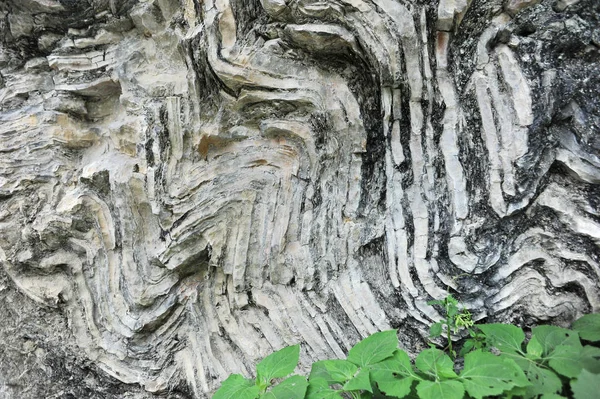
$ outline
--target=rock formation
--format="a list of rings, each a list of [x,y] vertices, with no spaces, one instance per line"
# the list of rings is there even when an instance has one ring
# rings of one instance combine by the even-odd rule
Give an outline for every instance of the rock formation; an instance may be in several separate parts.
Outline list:
[[[145,391],[195,398],[207,397],[230,372],[250,375],[257,360],[288,344],[302,343],[301,368],[318,359],[340,357],[360,338],[382,329],[396,328],[408,352],[422,348],[429,325],[441,316],[425,302],[454,292],[478,319],[533,325],[541,321],[565,324],[581,314],[600,310],[600,2],[589,0],[1,0],[0,7],[0,292],[7,323],[0,333],[0,392],[15,398],[40,397],[36,387],[45,387],[48,397],[80,397],[68,378],[80,381],[101,397],[150,397]],[[40,371],[24,373],[7,365],[19,363],[24,353],[36,353],[31,368],[51,368],[46,357],[70,359],[60,382],[48,383]],[[30,352],[22,352],[24,336],[29,342]]]

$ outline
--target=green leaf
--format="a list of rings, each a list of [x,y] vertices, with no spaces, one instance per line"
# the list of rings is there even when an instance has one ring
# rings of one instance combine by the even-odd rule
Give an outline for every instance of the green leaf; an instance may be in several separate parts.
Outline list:
[[[477,327],[483,332],[486,337],[486,342],[490,345],[494,346],[502,352],[515,354],[518,353],[522,353],[522,344],[525,338],[524,332],[519,328],[515,326],[506,324],[482,324]]]
[[[545,394],[541,396],[541,399],[567,399],[566,397],[556,394]]]
[[[282,378],[287,376],[293,372],[298,363],[299,357],[300,345],[295,345],[286,347],[269,355],[260,362],[256,367],[257,373],[257,385],[265,389],[273,378]]]
[[[449,321],[448,324],[452,325],[451,319],[452,321],[456,315],[459,314],[460,310],[456,306],[452,305],[448,305],[446,309],[447,315]]]
[[[417,392],[420,399],[462,399],[465,391],[462,383],[454,380],[436,381],[432,381],[422,380],[417,386]]]
[[[599,395],[600,391],[600,379],[598,375],[590,373],[590,372],[584,369],[580,374],[576,380],[572,380],[570,384],[575,399],[597,399]]]
[[[445,309],[447,314],[448,320],[452,320],[460,311],[458,307],[459,302],[455,298],[450,295],[445,299]]]
[[[427,374],[439,378],[456,378],[457,376],[453,369],[453,363],[449,356],[442,351],[434,348],[430,348],[422,351],[415,360],[415,364],[418,369]]]
[[[318,361],[313,363],[309,379],[310,380],[317,378],[322,378],[329,384],[338,383],[343,384],[354,377],[358,370],[358,367],[354,364],[346,360],[337,359],[333,360]]]
[[[315,379],[310,379],[306,394],[306,399],[337,399],[342,398],[338,390],[330,389],[328,382],[324,379],[319,377],[313,378]]]
[[[534,362],[530,362],[528,368],[524,371],[532,385],[527,388],[527,396],[532,397],[539,395],[557,393],[562,389],[562,382],[558,376],[553,371],[540,367]]]
[[[573,330],[577,331],[582,339],[589,341],[596,342],[600,341],[600,314],[588,314],[575,321],[572,326]]]
[[[465,359],[464,368],[460,375],[466,390],[473,397],[479,399],[485,396],[499,395],[505,391],[509,390],[516,386],[525,386],[530,385],[525,375],[519,366],[512,360],[508,358],[496,356],[491,353],[478,350],[465,355]]]
[[[600,374],[600,348],[595,347],[587,345],[582,349],[581,356],[581,360],[583,368],[595,374]]]
[[[569,378],[574,378],[581,372],[583,365],[581,357],[583,348],[576,347],[576,346],[561,345],[556,347],[546,359],[549,360],[549,366],[558,373]]]
[[[371,366],[371,378],[380,390],[388,396],[402,398],[410,393],[413,381],[422,379],[415,373],[408,356],[403,350],[396,350],[393,357],[375,364]]]
[[[582,348],[580,340],[577,332],[555,326],[547,325],[544,325],[533,328],[532,335],[537,338],[537,339],[543,348],[543,357],[548,356],[554,349],[560,345],[568,345]]]
[[[452,306],[458,306],[459,303],[457,299],[455,299],[452,295],[448,295],[444,300],[445,304]]]
[[[369,375],[369,369],[362,369],[356,376],[350,379],[347,383],[343,385],[343,391],[359,391],[363,390],[365,391],[372,392],[371,383]]]
[[[473,349],[474,349],[475,345],[475,340],[471,339],[469,339],[464,342],[463,346],[460,351],[459,354],[460,357],[463,357]]]
[[[442,333],[442,328],[443,324],[440,322],[438,322],[431,325],[429,333],[430,333],[430,338],[434,338],[439,337]]]
[[[532,336],[532,337],[527,345],[527,357],[533,359],[540,359],[543,353],[543,347],[539,341],[536,336]]]
[[[255,384],[253,380],[249,380],[238,374],[232,374],[222,383],[221,387],[217,390],[213,396],[213,399],[254,399],[258,397],[260,389]]]
[[[361,367],[376,363],[392,356],[398,345],[397,330],[389,330],[387,331],[377,332],[359,342],[349,351],[347,360]]]
[[[262,395],[261,398],[268,399],[304,399],[308,385],[306,378],[302,376],[294,375],[281,382],[269,391]]]
[[[515,387],[510,390],[505,392],[503,396],[503,397],[508,398],[514,398],[514,397],[518,398],[527,397],[527,388],[525,387]]]

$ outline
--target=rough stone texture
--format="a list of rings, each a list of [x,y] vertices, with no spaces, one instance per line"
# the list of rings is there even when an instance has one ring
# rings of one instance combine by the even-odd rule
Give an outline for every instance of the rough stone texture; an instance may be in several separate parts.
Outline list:
[[[4,0],[0,2],[0,315],[0,394],[10,398],[144,398],[154,396],[198,398],[207,397],[230,372],[250,375],[257,360],[284,345],[302,342],[301,369],[318,359],[342,356],[357,340],[381,329],[398,328],[401,343],[413,353],[424,346],[428,325],[441,317],[426,301],[454,292],[479,320],[515,322],[530,326],[541,321],[563,324],[584,313],[600,310],[600,96],[600,3],[595,0],[411,0]]]

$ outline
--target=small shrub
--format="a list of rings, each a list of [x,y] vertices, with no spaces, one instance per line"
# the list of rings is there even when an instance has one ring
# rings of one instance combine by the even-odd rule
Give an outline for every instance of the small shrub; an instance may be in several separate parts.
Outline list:
[[[467,330],[471,337],[471,339],[465,343],[463,347],[469,351],[472,349],[480,349],[482,346],[482,338],[474,328],[474,323],[472,319],[471,314],[467,309],[458,309],[459,302],[451,295],[441,300],[428,301],[428,305],[438,305],[442,307],[445,318],[438,322],[430,326],[430,338],[436,338],[442,335],[445,329],[446,335],[447,345],[445,349],[454,358],[456,358],[456,353],[453,349],[453,344],[451,334],[457,334],[463,330]],[[461,352],[461,357],[465,354]]]

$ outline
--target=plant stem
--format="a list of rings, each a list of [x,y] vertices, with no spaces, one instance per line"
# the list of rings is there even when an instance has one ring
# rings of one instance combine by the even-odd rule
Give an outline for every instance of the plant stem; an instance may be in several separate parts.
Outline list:
[[[450,356],[454,359],[453,353],[453,349],[451,337],[450,327],[448,324],[447,329],[447,338],[448,346],[447,346]]]

